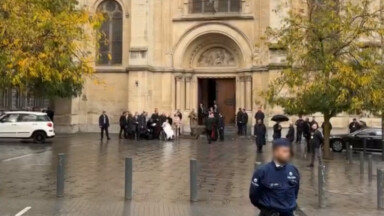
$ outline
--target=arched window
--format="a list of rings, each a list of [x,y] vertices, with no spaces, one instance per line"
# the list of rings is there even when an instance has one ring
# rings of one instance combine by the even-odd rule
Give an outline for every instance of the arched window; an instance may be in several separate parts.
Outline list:
[[[103,13],[105,19],[100,29],[102,36],[99,41],[98,62],[99,65],[115,65],[122,64],[122,41],[123,15],[122,8],[119,3],[113,0],[104,0],[98,7],[98,11]]]
[[[190,12],[193,13],[224,13],[237,12],[241,12],[241,0],[191,0],[190,3]]]

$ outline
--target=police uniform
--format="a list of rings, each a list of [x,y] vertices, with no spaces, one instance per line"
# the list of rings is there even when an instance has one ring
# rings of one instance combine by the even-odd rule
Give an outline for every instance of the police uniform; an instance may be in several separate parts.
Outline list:
[[[300,180],[299,172],[296,167],[291,164],[280,165],[273,161],[260,167],[253,175],[250,188],[250,199],[253,205],[260,209],[260,216],[293,216],[293,213],[297,206],[296,202],[298,195]]]

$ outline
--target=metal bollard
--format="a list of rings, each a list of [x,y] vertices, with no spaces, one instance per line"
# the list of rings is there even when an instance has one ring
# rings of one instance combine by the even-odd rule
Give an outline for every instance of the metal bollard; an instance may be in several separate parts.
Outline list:
[[[384,187],[384,170],[377,169],[377,201],[378,209],[384,209],[384,197],[383,193]]]
[[[325,166],[321,165],[319,165],[318,170],[318,196],[319,208],[321,208],[325,207],[324,202],[324,186],[325,176],[324,172],[325,170]]]
[[[132,187],[133,177],[132,173],[133,169],[133,163],[132,158],[125,158],[125,200],[131,200],[132,198],[132,194],[133,192]]]
[[[365,165],[364,160],[364,152],[359,152],[360,156],[359,154],[360,162],[360,174],[363,175],[364,173],[364,163]]]
[[[192,202],[196,202],[198,199],[198,191],[197,176],[198,172],[197,163],[196,159],[191,159],[190,162],[190,199]]]
[[[372,181],[373,173],[372,157],[372,154],[369,154],[368,157],[368,180],[371,181]]]
[[[262,162],[255,162],[254,167],[255,172],[262,164]]]
[[[65,154],[63,153],[59,153],[58,156],[57,173],[57,179],[56,196],[59,197],[63,197],[64,195],[64,180],[65,158]]]
[[[348,159],[350,164],[354,163],[352,162],[353,158],[353,149],[352,145],[349,146],[349,150],[348,155],[349,153]]]

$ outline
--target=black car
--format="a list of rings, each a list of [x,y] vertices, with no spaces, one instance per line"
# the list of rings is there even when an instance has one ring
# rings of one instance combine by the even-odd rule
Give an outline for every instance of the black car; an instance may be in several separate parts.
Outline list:
[[[382,151],[382,132],[381,128],[364,128],[366,129],[359,130],[349,134],[333,135],[331,135],[330,139],[330,143],[331,147],[334,152],[340,152],[348,146],[348,145],[352,145],[353,149],[356,150],[363,150],[363,140],[366,139],[367,141],[366,145],[366,149],[369,151]]]

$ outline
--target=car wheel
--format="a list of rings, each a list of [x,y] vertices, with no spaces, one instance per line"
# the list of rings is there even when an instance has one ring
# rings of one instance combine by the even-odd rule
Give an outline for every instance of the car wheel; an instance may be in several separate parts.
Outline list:
[[[35,132],[33,136],[33,139],[35,143],[39,143],[40,144],[45,142],[46,136],[44,132],[42,132],[38,131],[40,132]]]
[[[344,144],[342,140],[336,140],[332,142],[332,150],[335,152],[341,152],[344,148]]]

